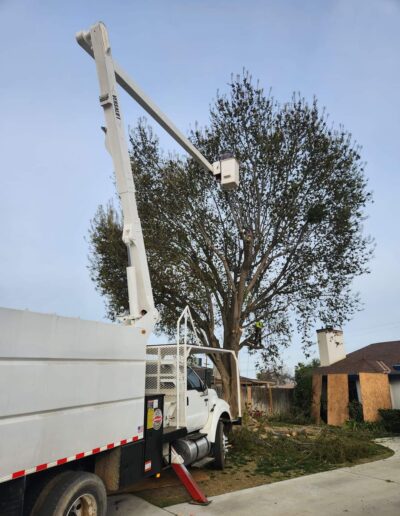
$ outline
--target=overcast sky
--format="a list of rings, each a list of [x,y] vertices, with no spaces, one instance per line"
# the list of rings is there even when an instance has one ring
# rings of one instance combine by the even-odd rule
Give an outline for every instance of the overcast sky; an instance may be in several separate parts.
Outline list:
[[[1,117],[0,122],[0,306],[20,308],[100,320],[104,317],[104,305],[88,276],[86,236],[89,222],[97,207],[114,196],[112,161],[104,149],[102,132],[103,114],[98,102],[98,88],[94,64],[75,42],[74,34],[99,20],[105,21],[109,31],[114,56],[184,133],[197,122],[207,124],[209,105],[218,90],[225,91],[231,74],[239,72],[245,67],[282,102],[288,100],[293,91],[299,91],[310,101],[315,94],[336,124],[342,123],[363,147],[362,153],[375,202],[369,210],[364,230],[376,239],[375,257],[371,264],[371,274],[357,280],[354,286],[361,294],[365,307],[344,329],[346,349],[350,351],[372,342],[400,339],[400,262],[399,257],[400,195],[400,4],[399,0],[292,0],[191,0],[71,1],[67,2],[0,0]],[[132,126],[143,112],[123,94],[122,105],[126,123]],[[292,365],[302,358],[297,340],[284,356],[287,363]],[[242,357],[243,374],[254,374],[254,360]],[[175,148],[169,137],[158,130],[165,149]]]

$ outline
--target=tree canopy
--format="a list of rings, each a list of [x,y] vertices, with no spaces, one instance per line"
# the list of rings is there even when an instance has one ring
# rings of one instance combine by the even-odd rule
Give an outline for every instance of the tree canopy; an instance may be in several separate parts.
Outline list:
[[[315,98],[311,103],[295,94],[286,104],[280,104],[245,73],[232,79],[227,93],[219,94],[211,107],[208,126],[191,130],[190,139],[212,163],[224,152],[231,151],[240,163],[240,186],[236,192],[223,192],[217,182],[191,159],[163,153],[156,135],[143,119],[130,133],[132,169],[150,269],[155,301],[161,315],[159,329],[170,334],[174,332],[177,318],[184,307],[189,304],[204,344],[213,347],[223,346],[238,353],[241,348],[258,349],[264,361],[278,355],[280,347],[288,344],[294,331],[299,332],[306,346],[311,342],[311,332],[316,324],[341,326],[360,306],[360,300],[351,288],[353,279],[367,271],[372,249],[371,239],[362,232],[365,208],[371,200],[358,147],[345,129],[333,127]],[[106,298],[109,317],[113,318],[128,306],[125,272],[127,261],[125,249],[120,237],[122,228],[119,210],[111,205],[99,208],[90,228],[91,258],[89,271],[99,290]],[[228,359],[218,358],[216,362],[224,384],[229,383],[230,367]]]

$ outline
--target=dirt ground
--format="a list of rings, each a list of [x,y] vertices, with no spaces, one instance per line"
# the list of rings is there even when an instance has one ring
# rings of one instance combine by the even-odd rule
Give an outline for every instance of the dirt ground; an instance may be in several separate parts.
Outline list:
[[[389,457],[393,452],[374,443],[369,435],[345,432],[344,439],[351,443],[353,438],[354,442],[365,441],[366,446],[355,456],[351,455],[351,445],[346,450],[345,454],[335,458],[329,455],[321,457],[319,450],[317,459],[310,462],[311,450],[320,446],[321,427],[299,427],[293,425],[285,427],[269,427],[267,432],[263,428],[243,428],[235,434],[232,447],[228,453],[225,470],[219,471],[213,469],[212,464],[202,469],[190,468],[190,472],[207,497],[270,483],[348,465],[353,465]],[[190,497],[177,478],[172,470],[165,470],[159,479],[152,478],[123,491],[135,494],[155,505],[161,507],[190,501]],[[329,438],[341,438],[340,430],[324,430]],[[327,441],[325,445],[329,448],[329,441]],[[349,460],[344,460],[340,457],[349,458]]]
[[[224,493],[256,486],[272,482],[280,478],[261,476],[255,473],[255,463],[249,463],[245,466],[239,467],[231,465],[227,465],[224,471],[215,471],[210,468],[206,468],[199,470],[191,467],[190,471],[193,477],[206,496],[213,496]],[[162,507],[178,503],[189,502],[191,499],[172,470],[166,470],[159,479],[153,478],[125,490],[126,493],[132,493],[146,500],[155,505]]]

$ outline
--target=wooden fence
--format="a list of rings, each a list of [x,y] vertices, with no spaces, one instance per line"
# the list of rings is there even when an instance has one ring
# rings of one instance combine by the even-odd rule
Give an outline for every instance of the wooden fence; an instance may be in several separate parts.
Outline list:
[[[247,408],[251,410],[256,410],[264,413],[275,414],[285,414],[290,413],[293,406],[293,388],[286,388],[246,385],[241,385],[241,394],[242,412]],[[219,396],[223,398],[221,386],[212,386],[216,389]]]
[[[246,386],[242,386],[241,391],[242,409],[246,408],[272,414],[285,414],[291,412],[293,404],[293,388],[285,388],[261,386],[254,386],[248,385]]]

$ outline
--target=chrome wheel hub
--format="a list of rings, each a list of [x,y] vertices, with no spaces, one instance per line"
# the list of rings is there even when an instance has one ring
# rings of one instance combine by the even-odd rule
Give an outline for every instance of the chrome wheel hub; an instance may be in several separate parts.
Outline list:
[[[67,516],[97,516],[97,504],[95,499],[93,495],[89,494],[83,494],[73,502],[67,512]]]

